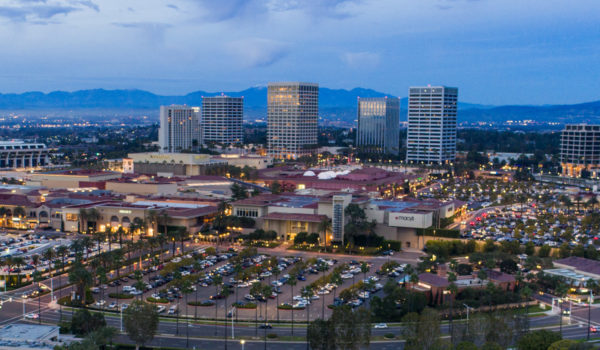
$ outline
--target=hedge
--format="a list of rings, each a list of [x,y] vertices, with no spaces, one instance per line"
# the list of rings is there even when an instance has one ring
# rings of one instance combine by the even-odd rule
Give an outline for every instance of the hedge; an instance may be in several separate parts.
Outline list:
[[[401,241],[387,240],[385,241],[384,241],[382,246],[384,250],[386,250],[390,249],[398,252],[401,251]]]
[[[447,238],[459,238],[460,236],[460,231],[458,230],[441,229],[437,228],[429,228],[425,229],[417,229],[416,234],[418,236],[444,237]]]
[[[256,309],[257,305],[254,303],[243,303],[237,302],[239,303],[234,303],[231,305],[237,308],[244,309]]]
[[[277,308],[281,310],[292,310],[292,307],[295,310],[303,310],[306,308],[304,307],[296,307],[294,308],[290,305],[278,305]]]
[[[134,297],[134,295],[126,293],[109,293],[109,297],[111,298],[120,299],[133,299]]]
[[[163,298],[158,298],[148,297],[146,300],[151,303],[157,303],[166,304],[170,302],[167,299]]]
[[[203,301],[199,302],[191,301],[193,302],[188,302],[188,305],[193,306],[203,306],[201,307],[214,306],[215,304],[215,302],[211,301]]]

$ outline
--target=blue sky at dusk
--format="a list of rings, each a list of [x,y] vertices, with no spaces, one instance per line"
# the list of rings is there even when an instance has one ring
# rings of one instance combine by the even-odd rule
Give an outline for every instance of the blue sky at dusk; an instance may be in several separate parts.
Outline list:
[[[315,82],[331,88],[363,87],[406,97],[409,85],[443,84],[460,88],[460,101],[489,104],[556,104],[600,100],[600,1],[596,0],[2,0],[0,4],[0,39],[3,44],[0,60],[0,92],[71,90],[94,88],[138,88],[162,94],[182,94],[197,90],[216,91],[235,91],[273,81],[296,80]]]

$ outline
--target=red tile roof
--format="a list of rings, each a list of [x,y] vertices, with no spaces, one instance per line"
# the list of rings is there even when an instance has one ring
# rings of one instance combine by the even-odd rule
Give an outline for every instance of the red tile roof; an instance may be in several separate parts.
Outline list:
[[[593,260],[579,257],[572,256],[567,258],[556,260],[554,264],[560,264],[572,267],[578,270],[589,273],[594,274],[600,275],[600,261]]]
[[[328,217],[324,215],[308,214],[284,213],[274,212],[276,213],[271,213],[266,215],[261,218],[271,220],[286,220],[297,221],[316,222],[320,222]]]

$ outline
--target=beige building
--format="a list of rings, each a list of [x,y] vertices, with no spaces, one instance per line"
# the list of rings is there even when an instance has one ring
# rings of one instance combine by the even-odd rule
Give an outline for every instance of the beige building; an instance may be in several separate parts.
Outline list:
[[[26,184],[29,186],[41,186],[50,189],[63,189],[87,187],[97,187],[97,183],[119,178],[123,175],[119,173],[88,170],[65,170],[65,171],[34,173],[28,175],[26,179]]]
[[[117,193],[126,194],[149,195],[171,195],[177,193],[178,186],[175,181],[164,181],[146,180],[134,181],[128,180],[126,181],[118,180],[106,182],[105,189]]]
[[[131,153],[124,160],[123,168],[125,173],[172,176],[192,176],[203,175],[206,168],[213,166],[228,164],[226,160],[214,159],[209,155],[205,154],[179,153],[160,153],[148,152],[146,153]]]
[[[213,159],[222,161],[226,161],[229,165],[241,167],[245,167],[246,166],[258,169],[264,169],[273,164],[273,158],[264,156],[256,155],[250,155],[228,154],[220,154],[222,155],[212,157]]]

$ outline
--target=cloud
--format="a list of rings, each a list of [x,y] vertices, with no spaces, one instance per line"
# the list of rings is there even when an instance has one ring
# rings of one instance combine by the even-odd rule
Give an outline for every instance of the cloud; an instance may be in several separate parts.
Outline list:
[[[90,0],[78,0],[74,3],[87,7],[96,11],[96,12],[100,12],[99,6],[97,4]]]
[[[172,25],[164,23],[154,22],[115,22],[117,23],[112,23],[113,25],[124,28],[140,30],[149,42],[154,43],[158,42],[160,43],[164,42],[166,30],[172,27]]]
[[[232,41],[226,44],[226,50],[241,64],[248,68],[266,67],[275,63],[289,54],[289,47],[285,44],[281,42],[273,40],[261,38],[249,38],[247,39]]]
[[[3,1],[3,6],[0,6],[0,16],[13,21],[22,22],[27,21],[34,24],[41,24],[58,23],[57,21],[47,21],[61,15],[65,16],[73,12],[80,11],[89,8],[99,11],[99,7],[91,0],[15,0],[10,1]]]
[[[344,63],[351,67],[357,68],[358,67],[366,68],[373,67],[379,65],[380,59],[380,54],[376,53],[364,51],[362,52],[347,52],[341,55],[341,58]]]
[[[272,0],[268,1],[264,0],[188,0],[198,5],[203,10],[205,19],[217,22],[235,19],[246,18],[256,20],[256,17],[290,11],[301,11],[313,18],[325,17],[340,18],[345,18],[351,16],[350,5],[364,1],[362,0]]]
[[[179,7],[177,5],[173,4],[168,4],[167,7],[175,10],[179,10]]]

